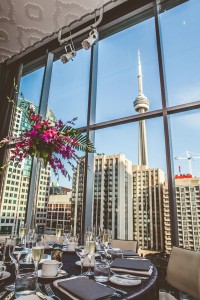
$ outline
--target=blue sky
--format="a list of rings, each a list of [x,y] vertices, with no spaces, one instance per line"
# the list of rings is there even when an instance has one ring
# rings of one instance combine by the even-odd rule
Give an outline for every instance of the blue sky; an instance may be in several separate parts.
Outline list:
[[[161,99],[159,75],[155,35],[154,20],[149,19],[99,42],[98,78],[97,93],[96,122],[104,121],[136,114],[133,107],[133,102],[138,95],[137,78],[137,52],[139,47],[141,54],[144,93],[150,101],[150,110],[161,109]],[[168,104],[171,106],[199,100],[200,96],[200,37],[199,33],[200,27],[199,13],[200,9],[200,0],[192,0],[160,15],[161,30]],[[77,127],[86,125],[88,92],[90,51],[80,50],[74,60],[64,65],[59,61],[54,62],[49,100],[49,106],[58,118],[66,121],[78,116]],[[98,153],[110,154],[115,153],[123,153],[136,165],[138,158],[138,123],[134,123],[96,131],[96,149]],[[184,113],[170,117],[172,142],[173,142],[173,157],[181,156],[186,150],[200,154],[200,112],[197,110],[192,113]],[[162,118],[146,120],[149,163],[149,167],[159,167],[166,171],[164,136]],[[26,98],[38,105],[39,101],[44,69],[40,69],[22,78],[21,88]],[[175,173],[178,173],[178,166],[181,166],[182,173],[188,173],[188,161],[174,161]],[[194,160],[193,165],[193,172],[194,176],[200,176],[200,160]],[[60,184],[64,186],[72,185],[66,179],[60,177]]]

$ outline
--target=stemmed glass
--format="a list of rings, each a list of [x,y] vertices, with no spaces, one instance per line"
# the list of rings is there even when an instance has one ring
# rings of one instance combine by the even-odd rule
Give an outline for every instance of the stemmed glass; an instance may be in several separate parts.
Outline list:
[[[86,274],[86,275],[90,276],[94,274],[93,273],[91,270],[91,265],[92,257],[94,256],[96,243],[94,242],[96,241],[86,241],[86,248],[88,252],[88,256],[89,264],[88,270]]]
[[[58,243],[59,239],[63,234],[63,226],[61,224],[57,224],[56,229],[56,234],[57,241]]]
[[[28,253],[27,251],[21,250],[19,252],[18,248],[15,243],[15,242],[14,238],[12,241],[5,245],[5,251],[8,251],[9,253],[9,255],[12,261],[15,265],[15,269],[16,273],[16,275],[19,271],[20,262],[24,260]],[[15,285],[13,284],[10,285],[5,287],[6,290],[9,291],[14,291],[15,289]]]
[[[88,251],[88,255],[89,265],[88,270],[86,274],[86,275],[90,276],[94,274],[93,273],[91,270],[91,262],[93,255],[94,257],[96,243],[94,239],[95,239],[95,233],[94,229],[92,229],[87,231],[86,232],[86,250]]]
[[[44,254],[44,246],[36,246],[32,247],[32,257],[34,264],[36,273],[38,270],[38,265]]]
[[[102,242],[105,248],[108,249],[108,246],[110,242],[111,244],[112,236],[112,231],[108,229],[104,229],[103,231],[102,238]]]
[[[63,233],[64,237],[64,241],[63,244],[67,246],[69,242],[69,240],[72,234],[72,226],[70,225],[65,225],[64,228]]]
[[[19,236],[21,239],[21,243],[24,244],[25,243],[26,229],[26,225],[24,224],[23,223],[20,227],[19,232]]]
[[[75,251],[78,256],[79,256],[81,263],[81,272],[80,276],[84,275],[83,274],[83,266],[84,258],[86,258],[89,252],[88,251],[86,248],[87,247],[81,246],[79,246],[75,248]]]

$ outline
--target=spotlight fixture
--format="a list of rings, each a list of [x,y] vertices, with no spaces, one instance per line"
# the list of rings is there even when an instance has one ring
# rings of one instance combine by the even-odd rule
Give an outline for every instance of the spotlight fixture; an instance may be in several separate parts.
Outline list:
[[[94,28],[90,31],[89,35],[90,36],[81,43],[83,48],[87,50],[97,41],[99,35],[97,30],[98,29]]]
[[[66,53],[61,56],[60,59],[63,63],[66,63],[73,59],[76,55],[76,52],[73,46],[73,49],[71,44],[67,44],[65,47]]]

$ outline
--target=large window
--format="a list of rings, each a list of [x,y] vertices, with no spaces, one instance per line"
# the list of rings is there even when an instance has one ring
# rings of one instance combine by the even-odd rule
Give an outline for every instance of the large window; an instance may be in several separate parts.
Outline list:
[[[150,110],[153,110],[161,108],[161,101],[159,77],[155,32],[154,19],[150,18],[145,21],[104,39],[99,42],[98,69],[97,96],[97,106],[96,121],[99,122],[115,119],[135,114],[133,103],[138,94],[138,83],[137,79],[138,73],[138,49],[140,53],[143,77],[143,91],[144,93],[150,101]]]
[[[29,189],[31,173],[32,158],[27,158],[17,165],[17,168],[15,165],[16,161],[13,161],[5,173],[5,177],[2,195],[2,205],[4,202],[4,206],[1,206],[1,210],[2,216],[6,216],[3,218],[1,218],[0,223],[1,233],[13,233],[18,232],[20,224],[25,221],[26,210],[29,194]],[[18,101],[13,124],[12,129],[13,134],[16,138],[24,130],[29,129],[29,124],[25,115],[30,103],[37,113],[39,111],[40,97],[41,91],[44,72],[44,68],[40,68],[35,71],[21,77],[20,91],[24,94],[18,96]],[[12,154],[8,151],[8,157]],[[1,224],[7,223],[8,224],[5,226]],[[7,212],[8,212],[9,210],[9,216]]]
[[[37,179],[31,181],[37,189],[36,198],[38,223],[49,231],[54,230],[57,222],[61,222],[58,208],[65,203],[67,212],[62,222],[73,226],[74,233],[82,232],[85,225],[91,225],[91,219],[95,227],[111,228],[114,238],[137,239],[142,250],[155,250],[170,251],[172,243],[178,245],[177,233],[181,247],[197,250],[199,246],[200,226],[200,175],[199,171],[200,161],[199,127],[200,91],[199,59],[200,45],[199,35],[200,25],[198,14],[200,4],[198,0],[182,1],[166,1],[158,5],[158,17],[151,4],[136,11],[113,23],[105,23],[103,28],[99,27],[100,40],[94,44],[91,50],[78,50],[75,59],[64,64],[57,58],[58,48],[55,52],[56,59],[48,60],[47,73],[40,69],[21,78],[21,88],[26,99],[39,108],[40,94],[43,77],[49,93],[46,117],[68,121],[77,116],[76,127],[80,128],[91,138],[96,148],[96,154],[79,153],[79,162],[73,171],[69,166],[71,181],[60,175],[56,178],[49,167],[40,169]],[[4,201],[2,201],[1,212],[4,217],[2,223],[8,223],[13,212],[7,208],[16,204],[19,187],[12,183],[19,175],[14,173],[11,165],[4,186]],[[20,197],[21,207],[18,215],[22,218],[27,199],[27,185],[29,177],[22,187],[23,191]],[[30,163],[22,167],[24,174],[30,175]]]
[[[69,121],[77,116],[76,126],[79,127],[86,126],[87,122],[87,109],[89,86],[90,55],[90,51],[79,50],[73,62],[69,62],[68,64],[64,64],[59,60],[55,61],[53,64],[52,76],[50,90],[48,106],[49,110],[55,115],[56,119],[62,119],[63,122]]]
[[[190,249],[199,250],[200,240],[199,229],[200,231],[200,157],[200,124],[199,120],[200,114],[200,110],[196,111],[192,111],[185,113],[180,113],[170,116],[171,129],[172,133],[173,156],[174,162],[175,181],[174,182],[176,194],[177,214],[179,234],[179,246]]]
[[[199,52],[200,46],[200,38],[198,34],[200,26],[199,12],[200,8],[200,2],[197,0],[190,0],[172,9],[165,11],[165,8],[161,6],[161,13],[159,17],[162,39],[163,53],[166,83],[168,104],[171,106],[195,101],[199,101],[200,97],[200,72],[199,74],[200,62]]]

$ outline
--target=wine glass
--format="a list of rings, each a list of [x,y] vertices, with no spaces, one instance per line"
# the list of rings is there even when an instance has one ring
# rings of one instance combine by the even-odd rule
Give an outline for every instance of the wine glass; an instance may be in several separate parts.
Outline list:
[[[69,242],[69,240],[72,234],[72,226],[70,225],[65,225],[64,228],[63,233],[64,237],[64,241],[63,244],[67,246]]]
[[[94,274],[93,273],[91,270],[91,262],[93,255],[94,257],[96,242],[93,240],[86,240],[86,250],[88,251],[88,255],[89,265],[88,270],[86,274],[86,275],[90,276]]]
[[[26,225],[25,224],[21,224],[19,231],[19,236],[21,239],[21,243],[24,244],[25,243],[26,229]]]
[[[16,245],[14,240],[7,245],[7,251],[9,251],[9,255],[12,261],[15,265],[15,271],[17,275],[19,271],[20,262],[24,260],[28,253],[27,251],[23,250],[18,250],[18,247]],[[15,284],[12,284],[4,287],[8,291],[14,291],[15,289]]]
[[[88,253],[89,253],[87,249],[83,246],[79,246],[75,248],[75,251],[78,256],[79,256],[81,263],[81,274],[80,276],[84,275],[83,274],[83,266],[84,258],[87,257]]]
[[[38,265],[44,254],[44,246],[36,246],[32,247],[32,258],[35,266],[35,270],[37,273],[38,269]]]
[[[104,229],[103,231],[102,238],[102,242],[103,244],[106,249],[108,248],[109,238],[109,230],[108,229]]]
[[[58,243],[59,239],[63,234],[63,226],[61,224],[57,224],[56,229],[56,234],[57,241]]]

